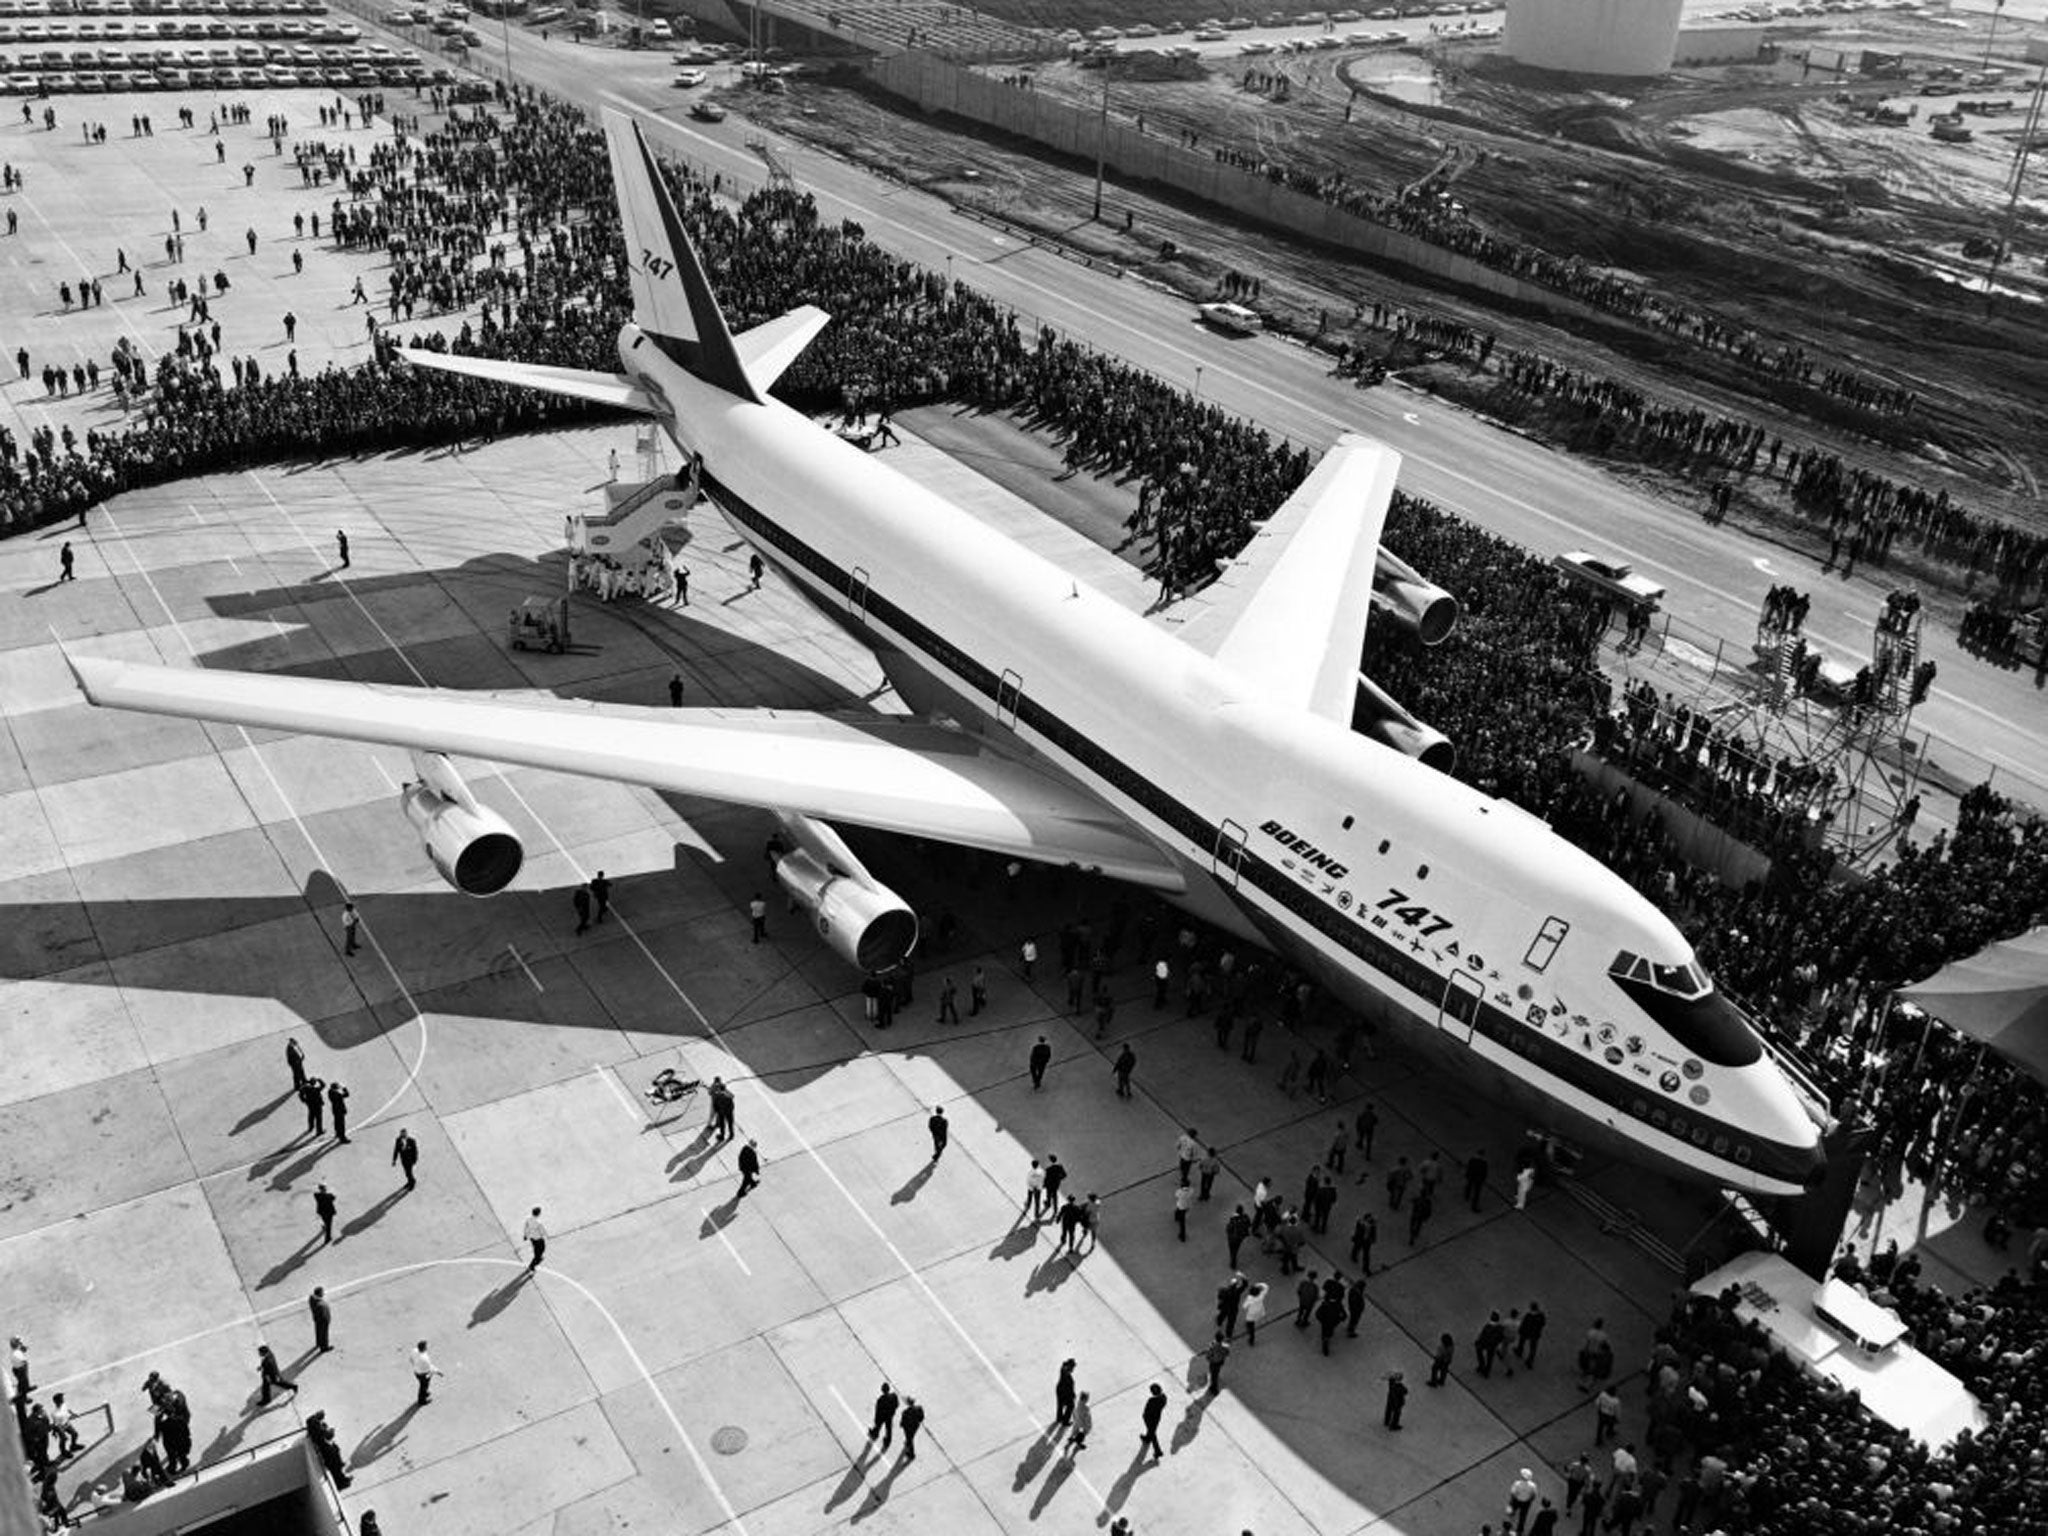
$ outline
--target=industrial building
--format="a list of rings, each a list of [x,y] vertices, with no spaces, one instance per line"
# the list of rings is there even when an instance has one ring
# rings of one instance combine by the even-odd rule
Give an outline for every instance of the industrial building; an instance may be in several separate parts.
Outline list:
[[[1673,66],[1684,0],[1508,0],[1504,52],[1515,61],[1536,68],[1587,75],[1637,77],[1661,75]]]

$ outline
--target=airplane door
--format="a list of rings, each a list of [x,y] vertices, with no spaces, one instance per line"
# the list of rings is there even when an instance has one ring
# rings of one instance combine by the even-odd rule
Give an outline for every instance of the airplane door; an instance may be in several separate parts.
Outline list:
[[[855,567],[849,574],[847,594],[849,609],[855,618],[865,621],[870,578],[864,568]]]
[[[1484,984],[1479,978],[1460,966],[1449,975],[1440,1005],[1439,1027],[1457,1034],[1467,1042],[1471,1038],[1484,995]]]
[[[1021,677],[1013,671],[1005,671],[1001,676],[996,702],[997,723],[1014,729],[1022,691]]]
[[[1214,850],[1212,867],[1215,873],[1233,888],[1238,884],[1245,849],[1246,835],[1244,828],[1233,821],[1225,820],[1219,830]]]

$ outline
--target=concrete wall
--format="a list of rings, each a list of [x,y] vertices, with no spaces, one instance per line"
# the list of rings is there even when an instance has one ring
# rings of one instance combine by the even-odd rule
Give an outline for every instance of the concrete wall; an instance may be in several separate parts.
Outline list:
[[[927,111],[945,111],[1092,162],[1101,135],[1106,165],[1120,179],[1152,182],[1224,207],[1238,215],[1383,261],[1421,271],[1449,283],[1552,310],[1591,315],[1592,311],[1551,290],[1528,283],[1423,240],[1357,216],[1319,198],[1287,188],[1257,172],[1217,162],[1207,150],[1183,148],[1177,141],[1145,133],[1113,113],[1103,133],[1100,112],[1004,83],[994,76],[963,69],[928,54],[913,52],[871,62],[868,74],[879,86]]]
[[[342,1536],[346,1529],[338,1501],[303,1434],[292,1434],[257,1446],[202,1469],[138,1504],[124,1505],[90,1521],[86,1527],[95,1536],[155,1536],[184,1531],[298,1492],[302,1502],[292,1528],[309,1536]]]
[[[1662,74],[1672,66],[1684,0],[1509,0],[1505,26],[1505,55],[1525,65],[1556,71],[1611,76],[1640,77]]]

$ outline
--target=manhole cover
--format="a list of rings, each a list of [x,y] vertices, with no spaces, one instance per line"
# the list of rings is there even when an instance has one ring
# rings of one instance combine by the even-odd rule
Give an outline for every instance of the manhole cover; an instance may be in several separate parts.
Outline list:
[[[736,1426],[728,1426],[720,1427],[711,1438],[711,1446],[717,1453],[728,1456],[736,1454],[745,1448],[748,1442],[747,1432]]]

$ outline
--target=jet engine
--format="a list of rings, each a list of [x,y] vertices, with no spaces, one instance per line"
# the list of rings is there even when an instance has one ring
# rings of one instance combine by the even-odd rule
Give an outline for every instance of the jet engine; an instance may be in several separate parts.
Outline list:
[[[1455,747],[1447,737],[1433,727],[1416,719],[1410,712],[1361,673],[1354,705],[1353,729],[1375,741],[1448,775],[1456,763]]]
[[[812,917],[819,935],[843,959],[866,974],[889,970],[908,957],[918,938],[917,918],[898,895],[874,879],[833,829],[807,816],[784,812],[777,815],[795,848],[779,857],[774,866],[776,879],[793,903]]]
[[[1457,600],[1447,592],[1424,578],[1406,563],[1382,548],[1377,553],[1372,596],[1373,608],[1416,636],[1424,646],[1438,645],[1452,633],[1458,614]]]
[[[447,756],[414,752],[413,761],[420,778],[402,789],[401,803],[406,816],[424,840],[426,851],[436,870],[449,885],[468,895],[491,896],[508,886],[523,865],[523,845],[503,819],[477,801]]]

